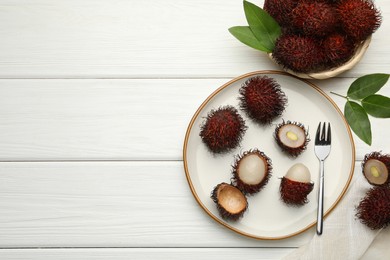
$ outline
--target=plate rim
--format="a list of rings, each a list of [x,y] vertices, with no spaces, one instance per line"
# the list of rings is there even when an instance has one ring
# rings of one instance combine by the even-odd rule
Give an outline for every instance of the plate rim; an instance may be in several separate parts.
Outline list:
[[[350,128],[343,114],[335,102],[319,87],[305,79],[300,78],[283,71],[271,70],[260,70],[243,74],[228,81],[211,93],[202,103],[198,108],[192,117],[186,131],[183,147],[183,164],[188,184],[193,195],[199,206],[213,219],[218,223],[232,231],[244,236],[260,240],[279,240],[289,238],[300,234],[306,231],[315,225],[318,221],[316,220],[305,227],[295,232],[281,236],[262,236],[250,234],[232,226],[218,218],[212,213],[209,210],[202,202],[198,196],[192,182],[188,168],[187,155],[187,150],[190,133],[196,120],[203,109],[210,101],[214,97],[220,92],[234,83],[244,78],[262,74],[269,74],[282,75],[294,78],[303,82],[311,87],[328,100],[341,117],[347,130],[350,142],[352,153],[352,157],[351,168],[347,182],[342,191],[336,200],[324,214],[324,219],[328,216],[338,204],[344,196],[349,187],[354,174],[354,170],[356,161],[356,151],[353,136]]]

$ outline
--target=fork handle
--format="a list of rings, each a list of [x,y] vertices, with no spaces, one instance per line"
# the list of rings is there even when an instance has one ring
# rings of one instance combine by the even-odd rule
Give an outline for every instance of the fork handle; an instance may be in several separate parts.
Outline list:
[[[317,220],[317,222],[316,231],[318,235],[321,235],[323,231],[323,216],[324,196],[324,160],[320,160],[320,180],[319,184],[318,201]]]

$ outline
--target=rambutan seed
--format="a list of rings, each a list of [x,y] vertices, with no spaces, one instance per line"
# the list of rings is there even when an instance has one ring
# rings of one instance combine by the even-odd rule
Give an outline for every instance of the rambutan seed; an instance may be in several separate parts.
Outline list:
[[[381,15],[372,2],[368,0],[345,0],[340,2],[337,6],[337,12],[342,26],[346,34],[347,34],[353,39],[357,42],[365,40],[368,37],[378,29],[381,23]]]
[[[211,151],[215,153],[221,153],[226,152],[237,147],[241,141],[244,134],[247,128],[243,119],[236,109],[232,106],[219,107],[221,108],[215,110],[211,110],[208,114],[205,120],[201,126],[200,136],[202,140]]]
[[[330,33],[335,30],[338,20],[336,12],[332,7],[332,6],[322,2],[309,2],[303,1],[295,7],[292,11],[291,17],[292,25],[299,31],[306,35],[311,36],[315,36],[322,37]]]
[[[357,212],[356,215],[362,223],[366,225],[372,230],[383,228],[390,224],[390,191],[389,187],[383,186],[376,186],[368,191],[366,195],[360,202],[356,209]]]
[[[246,112],[248,116],[258,123],[263,124],[268,124],[272,122],[272,120],[279,116],[284,112],[287,102],[287,98],[285,94],[282,90],[279,84],[273,79],[266,76],[257,76],[249,79],[243,84],[239,91],[240,95],[240,108]]]

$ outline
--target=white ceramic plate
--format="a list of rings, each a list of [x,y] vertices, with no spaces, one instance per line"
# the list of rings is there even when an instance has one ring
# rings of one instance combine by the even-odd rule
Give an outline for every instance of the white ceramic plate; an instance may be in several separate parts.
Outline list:
[[[325,189],[324,210],[326,215],[333,209],[343,196],[352,178],[355,160],[355,151],[352,136],[348,125],[343,115],[336,105],[326,94],[313,84],[282,72],[272,71],[260,71],[243,75],[227,83],[218,89],[208,97],[196,112],[189,125],[184,144],[184,166],[188,182],[195,198],[200,205],[212,218],[226,227],[243,235],[260,239],[280,239],[290,237],[300,233],[315,225],[316,221],[317,200],[319,171],[319,164],[314,152],[314,144],[315,132],[320,121],[330,122],[332,127],[332,145],[331,152],[325,163]],[[248,197],[248,210],[238,222],[225,221],[220,217],[214,203],[210,197],[210,193],[216,185],[222,182],[230,183],[231,173],[231,166],[234,162],[234,156],[242,152],[254,148],[258,148],[271,158],[273,167],[272,176],[266,186],[258,193]],[[247,79],[257,75],[266,75],[275,79],[281,86],[288,98],[288,105],[283,115],[274,121],[271,126],[261,126],[253,123],[239,107],[238,94],[240,87]],[[206,148],[199,135],[201,125],[208,112],[224,105],[234,105],[243,117],[248,127],[240,147],[226,154],[220,155],[214,155]],[[299,208],[286,206],[280,199],[279,188],[280,180],[291,166],[299,162],[304,163],[311,172],[314,189],[308,196],[309,203]],[[301,122],[308,128],[311,139],[306,151],[295,159],[287,157],[280,149],[273,138],[273,134],[276,124],[280,123],[282,119]]]

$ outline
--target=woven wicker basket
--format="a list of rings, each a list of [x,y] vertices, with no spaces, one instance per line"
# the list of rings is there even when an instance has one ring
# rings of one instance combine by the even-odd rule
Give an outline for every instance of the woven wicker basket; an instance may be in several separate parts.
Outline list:
[[[344,72],[349,70],[355,66],[362,58],[368,47],[371,41],[371,37],[369,37],[359,46],[358,46],[354,55],[351,59],[339,67],[324,71],[321,72],[311,73],[308,74],[295,72],[291,70],[285,68],[281,68],[288,73],[296,76],[300,78],[309,79],[325,79],[334,77]],[[272,53],[268,54],[268,55],[272,61],[273,61],[277,64],[272,55]]]

